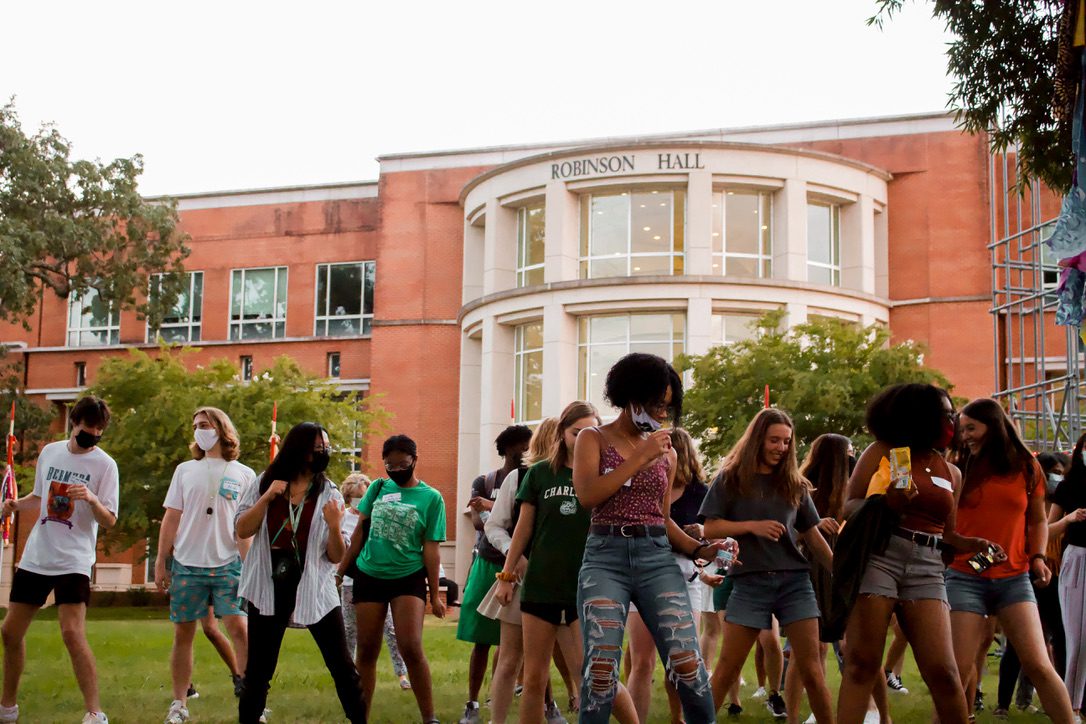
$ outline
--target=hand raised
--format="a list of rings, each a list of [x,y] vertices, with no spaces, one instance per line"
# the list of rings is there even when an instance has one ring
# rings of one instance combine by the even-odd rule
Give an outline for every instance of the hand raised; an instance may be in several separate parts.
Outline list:
[[[289,484],[285,481],[279,480],[273,480],[266,490],[263,497],[270,501],[272,499],[280,495],[284,495]]]
[[[642,440],[636,447],[638,454],[641,458],[644,465],[650,464],[666,453],[672,448],[670,432],[666,430],[658,430]]]
[[[335,498],[331,498],[325,504],[322,509],[322,514],[326,523],[329,528],[339,528],[344,514],[344,510],[342,502]]]

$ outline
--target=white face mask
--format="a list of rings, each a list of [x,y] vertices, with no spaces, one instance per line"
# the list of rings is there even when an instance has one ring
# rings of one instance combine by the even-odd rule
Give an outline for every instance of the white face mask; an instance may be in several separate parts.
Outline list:
[[[642,408],[639,409],[631,404],[629,410],[631,419],[635,426],[643,432],[650,433],[654,433],[662,428],[662,424],[650,415]]]
[[[195,429],[194,434],[195,442],[202,450],[206,452],[213,448],[217,443],[219,438],[217,432],[213,429]]]

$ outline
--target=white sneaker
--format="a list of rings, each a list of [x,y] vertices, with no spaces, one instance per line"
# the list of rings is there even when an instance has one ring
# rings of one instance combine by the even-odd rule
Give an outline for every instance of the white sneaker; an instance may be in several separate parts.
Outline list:
[[[864,719],[864,724],[880,724],[880,718],[879,714],[877,710],[870,710],[866,712]]]
[[[87,712],[82,720],[81,724],[108,724],[108,717],[104,712],[98,711],[100,712]]]
[[[272,711],[266,707],[258,720],[259,724],[268,724],[268,714]]]
[[[805,720],[804,724],[817,724],[817,721],[815,716],[812,711],[809,717]]]
[[[9,707],[0,705],[0,722],[17,722],[19,715],[19,708],[17,704]]]
[[[175,700],[171,703],[166,719],[165,717],[164,724],[183,724],[189,720],[189,712],[183,701],[179,700]]]
[[[757,699],[763,699],[767,697],[767,693],[764,687],[759,686],[752,695],[752,698]]]

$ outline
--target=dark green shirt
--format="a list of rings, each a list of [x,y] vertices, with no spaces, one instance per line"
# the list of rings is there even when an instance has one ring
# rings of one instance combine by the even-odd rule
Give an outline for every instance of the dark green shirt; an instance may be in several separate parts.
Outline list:
[[[563,468],[555,474],[548,461],[542,461],[530,466],[517,492],[517,500],[535,507],[535,517],[528,565],[522,587],[522,600],[537,603],[550,603],[572,606],[576,605],[578,576],[582,561],[590,522],[590,514],[580,505],[573,488],[571,468]]]

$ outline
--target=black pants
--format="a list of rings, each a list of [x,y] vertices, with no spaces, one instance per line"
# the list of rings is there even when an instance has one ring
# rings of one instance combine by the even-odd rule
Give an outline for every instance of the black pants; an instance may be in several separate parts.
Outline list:
[[[282,640],[295,604],[296,586],[277,586],[275,588],[275,615],[266,616],[250,603],[248,607],[248,658],[242,694],[239,703],[239,723],[244,724],[257,724],[265,708],[271,680],[277,665]],[[339,699],[348,720],[353,724],[366,724],[366,708],[358,674],[347,648],[341,608],[337,607],[319,621],[307,627],[321,653],[327,668],[333,678]]]

